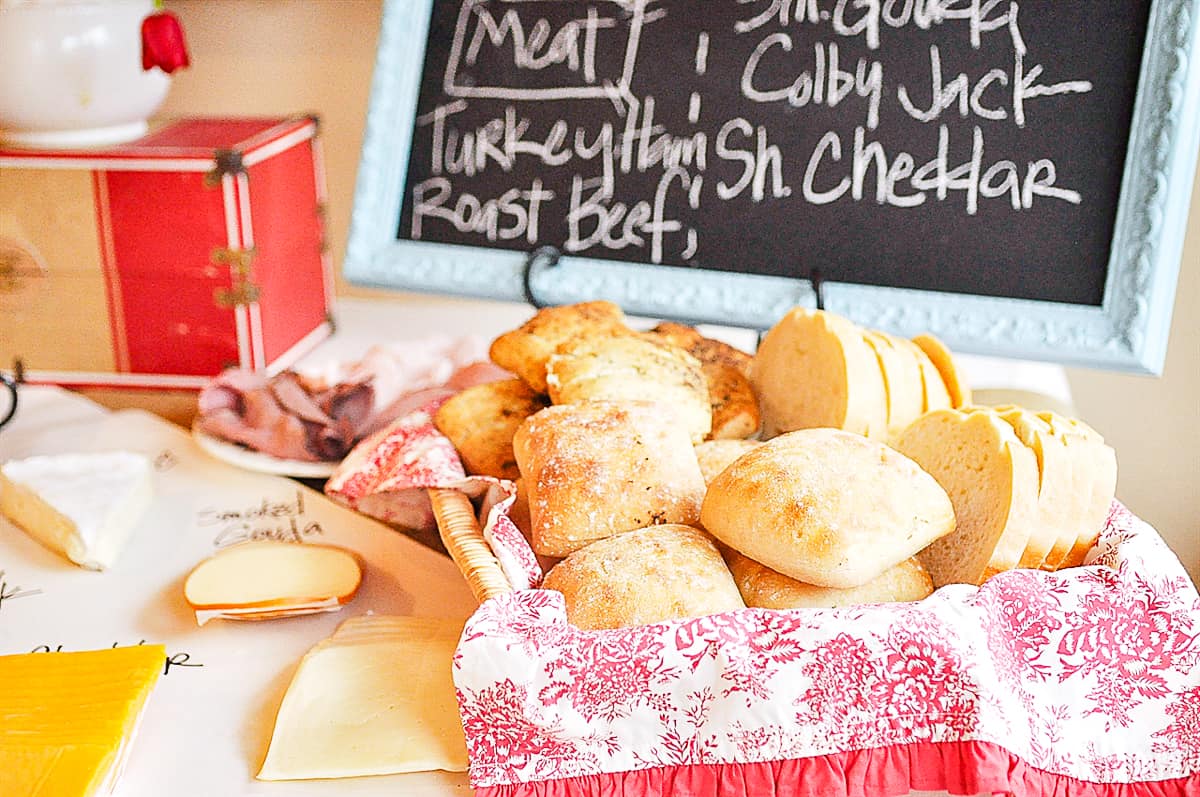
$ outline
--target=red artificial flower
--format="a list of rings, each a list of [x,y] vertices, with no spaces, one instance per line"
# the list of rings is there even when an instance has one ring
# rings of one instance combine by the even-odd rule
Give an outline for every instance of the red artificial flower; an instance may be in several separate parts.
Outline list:
[[[142,44],[142,68],[147,71],[157,66],[168,74],[176,69],[189,66],[189,57],[182,27],[179,20],[173,13],[160,10],[143,19],[141,28]]]

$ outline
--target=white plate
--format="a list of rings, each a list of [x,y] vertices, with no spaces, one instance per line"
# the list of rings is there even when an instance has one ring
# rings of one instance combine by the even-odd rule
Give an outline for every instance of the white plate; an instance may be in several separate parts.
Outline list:
[[[327,478],[332,475],[339,463],[325,461],[315,462],[280,458],[250,449],[244,446],[215,437],[200,430],[194,423],[190,433],[196,443],[209,454],[229,464],[251,471],[297,478]]]

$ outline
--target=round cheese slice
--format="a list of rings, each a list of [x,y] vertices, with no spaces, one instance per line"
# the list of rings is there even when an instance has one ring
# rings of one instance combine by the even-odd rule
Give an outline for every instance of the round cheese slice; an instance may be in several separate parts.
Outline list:
[[[185,599],[198,615],[219,616],[231,619],[269,619],[274,617],[334,610],[352,599],[358,590],[362,577],[362,569],[356,556],[347,550],[331,546],[265,540],[244,543],[224,549],[198,565],[187,577],[184,587]]]

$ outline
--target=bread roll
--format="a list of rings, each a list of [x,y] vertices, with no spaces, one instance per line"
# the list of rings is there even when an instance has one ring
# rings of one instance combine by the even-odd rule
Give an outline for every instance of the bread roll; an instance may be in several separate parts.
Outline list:
[[[1064,443],[1073,460],[1083,462],[1084,479],[1088,482],[1086,508],[1079,520],[1078,533],[1069,550],[1059,561],[1050,563],[1055,569],[1081,565],[1089,552],[1094,546],[1107,520],[1115,494],[1117,478],[1117,463],[1115,451],[1104,443],[1103,436],[1081,421],[1047,411],[1038,413],[1039,417],[1049,424],[1052,434]]]
[[[785,576],[733,550],[724,552],[727,564],[746,606],[769,609],[815,608],[837,608],[889,602],[904,602],[921,600],[933,592],[932,580],[916,557],[909,558],[861,586],[847,589],[836,589],[808,584]]]
[[[706,381],[698,361],[679,347],[632,335],[612,335],[605,337],[575,338],[562,346],[546,361],[547,382],[551,400],[555,405],[600,400],[638,400],[659,402],[676,414],[686,427],[693,442],[703,441],[711,431],[712,413]]]
[[[919,555],[922,563],[930,573],[936,587],[951,583],[980,584],[997,572],[1017,567],[1037,521],[1038,470],[1034,453],[1019,440],[1012,428],[994,413],[942,409],[921,416],[901,436],[895,446],[934,477],[950,497],[957,520],[956,532],[936,541]]]
[[[751,368],[751,380],[758,398],[763,421],[763,433],[766,438],[797,429],[822,427],[837,428],[882,439],[887,434],[887,405],[882,373],[875,355],[864,341],[860,329],[848,320],[825,312],[795,308],[770,329],[761,342]]]
[[[946,492],[914,462],[883,444],[852,433],[831,429],[808,429],[782,435],[741,456],[710,483],[700,515],[703,527],[727,545],[781,573],[809,584],[844,589],[861,586],[954,530],[954,515]]]
[[[667,342],[685,350],[699,361],[707,383],[712,411],[712,429],[709,435],[710,439],[745,439],[758,433],[761,423],[758,403],[749,379],[750,366],[752,359],[750,355],[722,341],[706,338],[692,327],[665,321],[645,333],[652,338]]]
[[[617,305],[606,301],[589,302],[541,309],[523,325],[496,338],[490,348],[489,355],[496,364],[517,375],[538,393],[547,394],[546,362],[560,345],[576,337],[605,336],[616,333],[630,334],[624,323],[624,314]]]
[[[671,524],[644,528],[597,542],[571,554],[547,573],[542,588],[557,590],[564,595],[568,620],[577,627],[587,630],[616,628],[705,615],[743,608],[744,604],[730,573],[712,541],[703,533],[687,526]]]
[[[705,441],[695,446],[695,451],[701,472],[707,485],[729,465],[743,454],[762,444],[758,441],[734,439],[722,439]]]
[[[513,480],[519,475],[512,449],[512,437],[524,419],[547,406],[547,400],[518,379],[509,379],[469,387],[449,398],[436,412],[434,420],[436,426],[455,446],[468,473],[485,475]]]
[[[951,407],[960,408],[970,404],[972,396],[971,391],[963,374],[957,367],[951,352],[941,340],[930,334],[920,334],[912,338],[912,342],[925,353],[941,377],[949,398]]]
[[[705,486],[688,433],[673,413],[658,403],[597,401],[578,404],[552,406],[528,418],[514,434],[514,451],[528,496],[533,548],[538,554],[562,557],[596,540],[654,524],[698,522]]]

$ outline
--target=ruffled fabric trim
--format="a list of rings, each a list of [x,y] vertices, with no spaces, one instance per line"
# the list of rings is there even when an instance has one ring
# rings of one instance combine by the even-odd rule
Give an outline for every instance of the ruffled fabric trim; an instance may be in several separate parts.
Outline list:
[[[690,797],[895,797],[913,792],[947,792],[953,795],[1013,794],[1046,797],[1194,797],[1200,794],[1200,771],[1179,779],[1134,783],[1093,783],[1044,771],[1028,765],[999,745],[987,742],[967,741],[909,744],[782,761],[755,763],[696,764],[477,788],[475,797],[649,797],[679,795]]]

